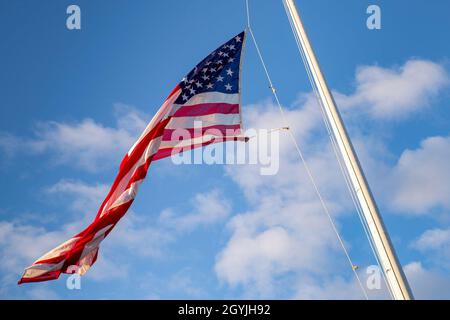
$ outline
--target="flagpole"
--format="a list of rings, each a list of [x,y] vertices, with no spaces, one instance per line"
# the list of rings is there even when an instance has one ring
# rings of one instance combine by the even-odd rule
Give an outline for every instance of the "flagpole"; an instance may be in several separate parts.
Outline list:
[[[386,277],[387,282],[394,299],[399,300],[412,300],[413,296],[386,229],[358,159],[332,95],[328,87],[317,60],[295,5],[294,0],[283,0],[289,18],[293,26],[293,30],[298,40],[303,52],[324,109],[331,130],[336,140],[337,147],[344,161],[344,165],[349,177],[350,182],[355,192],[356,198],[362,210],[362,215],[366,223],[381,266]]]

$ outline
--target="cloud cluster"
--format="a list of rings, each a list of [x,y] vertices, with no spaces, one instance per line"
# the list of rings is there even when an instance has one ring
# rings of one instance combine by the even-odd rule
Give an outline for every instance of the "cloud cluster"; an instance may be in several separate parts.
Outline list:
[[[450,210],[450,168],[448,160],[450,157],[450,136],[435,136],[424,139],[420,144],[420,147],[414,150],[405,150],[402,154],[393,168],[389,177],[390,185],[389,193],[390,195],[390,203],[394,210],[409,214],[426,214],[436,208],[444,210],[447,212]]]
[[[450,228],[437,227],[426,230],[416,239],[411,243],[411,247],[417,250],[425,256],[427,257],[426,262],[433,267],[438,270],[442,270],[446,271],[450,266]]]
[[[444,274],[437,271],[424,268],[421,262],[417,261],[414,261],[404,266],[405,273],[409,280],[411,287],[416,299],[429,299],[433,300],[438,299],[448,299],[450,296],[450,279],[447,274]]]
[[[441,229],[437,228],[435,229],[431,229],[424,232],[414,243],[414,247],[422,251],[429,250],[434,250],[446,247],[450,249],[450,229]]]
[[[86,276],[93,281],[129,280],[134,268],[129,264],[130,259],[162,259],[167,258],[167,247],[174,242],[177,237],[203,226],[209,226],[224,220],[231,212],[231,204],[218,189],[209,192],[196,194],[191,203],[191,213],[185,214],[178,213],[173,209],[169,208],[153,218],[130,210],[101,245],[100,253],[97,263]],[[0,221],[0,253],[4,260],[0,267],[0,271],[2,275],[2,285],[0,289],[0,296],[9,297],[17,288],[16,283],[25,267],[29,265],[40,256],[85,228],[93,219],[100,203],[108,189],[106,185],[100,184],[89,184],[76,180],[64,179],[45,189],[47,197],[61,197],[74,215],[61,214],[58,220],[58,225],[55,229],[28,223],[22,219],[15,221]],[[45,286],[40,290],[27,291],[28,296],[33,299],[57,297],[55,292]],[[183,289],[188,293],[197,292],[189,282],[182,282]],[[175,287],[175,277],[170,286]],[[170,211],[171,215],[166,214]]]
[[[249,210],[233,217],[228,224],[230,239],[218,255],[215,270],[220,280],[234,287],[241,286],[249,297],[271,297],[280,295],[276,286],[284,280],[284,289],[297,298],[315,298],[338,297],[361,298],[361,293],[350,274],[345,272],[345,263],[334,235],[307,177],[287,138],[280,141],[280,172],[275,176],[260,176],[257,169],[250,166],[242,167],[227,167],[227,173],[243,191],[251,205]],[[449,157],[448,137],[433,137],[423,140],[418,150],[406,150],[393,165],[377,153],[387,148],[382,136],[365,136],[356,129],[359,135],[357,141],[365,140],[364,144],[358,143],[357,149],[363,156],[362,161],[377,188],[382,189],[388,206],[399,212],[424,213],[433,208],[440,207],[447,209],[450,184],[450,167],[446,164]],[[449,78],[444,68],[433,62],[421,60],[409,60],[401,68],[362,67],[357,71],[355,93],[351,95],[337,94],[338,103],[347,111],[377,120],[406,119],[411,113],[425,108],[448,83]],[[286,112],[286,116],[295,135],[307,157],[308,163],[335,219],[352,210],[351,203],[333,153],[322,126],[319,110],[312,95],[303,95]],[[275,106],[266,102],[245,107],[247,127],[262,128],[271,128],[284,125]],[[410,266],[409,270],[414,285],[420,292],[426,283],[422,283],[418,274],[434,279],[436,274],[426,269]],[[386,297],[386,291],[380,290],[374,297]],[[441,286],[436,280],[432,285]],[[336,274],[347,275],[340,278]]]
[[[413,59],[408,61],[403,65],[398,68],[385,68],[377,66],[364,66],[359,68],[356,73],[356,89],[354,93],[349,95],[341,94],[337,94],[339,105],[343,108],[365,108],[372,117],[379,119],[384,119],[407,118],[417,111],[429,106],[431,101],[445,88],[449,85],[450,79],[444,67],[439,64],[426,60]]]
[[[243,286],[246,297],[272,297],[283,293],[279,291],[278,281],[286,281],[285,289],[294,296],[298,290],[297,285],[299,277],[334,279],[334,274],[341,272],[345,273],[345,262],[336,237],[296,153],[293,149],[287,136],[281,136],[280,141],[280,170],[276,176],[261,176],[256,165],[239,166],[227,166],[227,173],[244,193],[250,204],[250,209],[233,217],[227,225],[231,235],[229,241],[217,257],[215,270],[219,279],[232,286]],[[286,110],[286,115],[297,138],[308,157],[308,163],[322,189],[329,210],[335,216],[343,215],[350,206],[348,195],[342,192],[345,186],[323,128],[319,126],[322,122],[320,112],[313,95],[302,95],[294,105],[305,107]],[[259,105],[254,105],[244,108],[249,111],[244,115],[247,127],[254,128],[271,128],[284,125],[276,106],[266,102]]]
[[[24,267],[34,261],[40,255],[48,251],[60,243],[66,240],[67,236],[69,235],[69,231],[67,227],[63,227],[57,231],[48,230],[42,227],[37,227],[30,225],[2,221],[0,224],[0,253],[4,260],[0,267],[1,271],[12,272],[19,275]]]
[[[116,127],[108,127],[89,118],[73,123],[51,121],[39,123],[35,129],[33,138],[26,138],[0,132],[0,146],[10,158],[18,153],[33,154],[50,154],[55,164],[66,164],[93,172],[119,165],[117,162],[134,142],[146,124],[148,117],[135,109],[122,104],[115,104]]]
[[[98,209],[102,201],[109,191],[109,186],[105,184],[99,184],[99,183],[91,185],[80,181],[74,180],[63,179],[45,190],[48,196],[66,196],[70,198],[70,208],[75,211],[89,212],[92,217]]]
[[[88,275],[98,281],[105,280],[99,266],[115,278],[124,279],[130,275],[130,266],[124,262],[131,253],[142,258],[161,257],[178,236],[202,227],[226,221],[229,238],[217,255],[214,270],[220,281],[230,286],[243,288],[245,297],[330,298],[362,298],[361,293],[347,265],[334,233],[306,174],[286,135],[281,132],[280,147],[280,172],[274,176],[261,176],[258,166],[227,166],[226,174],[245,195],[249,208],[232,216],[231,200],[218,190],[195,195],[191,202],[191,210],[186,214],[169,207],[153,220],[130,211],[103,244],[98,264]],[[388,149],[382,137],[362,136],[355,139],[364,166],[373,180],[375,187],[383,190],[384,201],[393,211],[416,215],[431,212],[436,208],[446,212],[450,207],[450,167],[446,164],[450,154],[450,137],[443,135],[424,139],[418,148],[405,150],[396,161],[388,162],[378,154]],[[122,105],[117,107],[116,127],[107,127],[89,118],[75,123],[47,122],[39,125],[32,138],[17,137],[9,134],[0,134],[0,147],[11,157],[20,152],[48,153],[56,163],[75,165],[80,169],[95,172],[116,161],[133,143],[148,118],[135,110]],[[364,66],[357,70],[355,92],[349,95],[336,92],[336,99],[345,112],[367,116],[372,120],[407,119],[410,114],[427,108],[449,82],[448,74],[442,66],[431,61],[412,59],[399,68],[384,68],[377,66]],[[14,221],[0,223],[0,252],[7,262],[1,266],[6,273],[16,272],[46,251],[76,233],[89,222],[109,187],[101,184],[86,184],[77,180],[63,179],[46,190],[48,196],[69,197],[68,205],[76,213],[83,209],[86,214],[82,220],[64,222],[59,232]],[[340,227],[340,219],[353,210],[346,188],[323,125],[319,108],[313,94],[301,94],[286,112],[293,132],[300,144],[332,215]],[[450,296],[450,292],[442,286],[449,284],[449,279],[415,261],[404,268],[420,297]],[[275,106],[269,101],[243,107],[247,127],[272,129],[285,126]],[[422,252],[436,251],[445,253],[449,246],[448,228],[436,228],[425,232],[412,246]],[[195,296],[201,295],[189,279],[181,284]],[[127,253],[118,258],[111,258],[110,252],[117,252],[119,248],[126,248]],[[372,297],[382,298],[387,296],[385,290],[370,293]],[[144,247],[143,243],[159,244]],[[366,144],[358,143],[363,138]]]
[[[231,213],[231,204],[229,200],[224,198],[220,191],[216,189],[209,192],[196,194],[191,201],[193,207],[195,211],[191,213],[176,214],[171,208],[167,209],[162,212],[159,218],[159,222],[167,228],[171,229],[172,228],[179,231],[190,231],[200,226],[209,225],[222,221]]]

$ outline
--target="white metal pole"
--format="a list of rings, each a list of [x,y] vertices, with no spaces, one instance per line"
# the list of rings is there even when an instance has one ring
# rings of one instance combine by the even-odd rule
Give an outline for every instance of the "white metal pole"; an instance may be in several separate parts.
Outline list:
[[[333,98],[323,75],[295,5],[294,0],[283,0],[304,54],[325,110],[325,113],[341,154],[353,188],[367,224],[369,232],[371,236],[382,268],[393,296],[397,300],[408,300],[413,299],[412,293],[397,257],[365,177],[360,164]]]

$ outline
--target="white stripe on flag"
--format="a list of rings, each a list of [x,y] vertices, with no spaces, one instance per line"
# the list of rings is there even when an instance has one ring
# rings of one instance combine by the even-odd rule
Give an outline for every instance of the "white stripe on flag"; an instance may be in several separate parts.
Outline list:
[[[68,240],[44,255],[37,259],[34,263],[36,263],[43,260],[47,260],[61,255],[66,252],[72,249],[79,237],[75,237]]]
[[[239,104],[239,94],[229,94],[217,92],[206,92],[204,93],[196,94],[184,103],[181,106],[188,106],[206,103],[212,104],[215,103]],[[179,107],[180,105],[175,104],[173,105]]]
[[[79,260],[79,267],[77,271],[78,274],[83,275],[85,274],[93,263],[95,255],[98,249],[101,242],[105,237],[105,233],[115,225],[110,224],[97,232],[94,236],[85,246]]]
[[[165,129],[187,129],[194,128],[194,122],[200,122],[201,127],[207,127],[215,125],[229,125],[240,124],[240,114],[210,114],[210,115],[190,117],[184,117],[172,118],[167,125]]]
[[[32,278],[40,276],[50,271],[61,269],[63,265],[65,260],[62,261],[56,264],[35,264],[26,269],[24,273],[23,278]]]
[[[134,199],[137,193],[138,189],[140,185],[144,180],[142,179],[132,183],[128,189],[124,191],[110,207],[109,209],[111,209],[128,202]]]
[[[101,218],[110,208],[110,204],[114,203],[124,190],[126,186],[129,182],[131,178],[138,168],[145,164],[148,159],[157,152],[160,147],[160,143],[162,138],[161,136],[152,140],[146,148],[145,151],[139,159],[121,180],[117,186],[117,187],[113,193],[104,207],[100,216]]]

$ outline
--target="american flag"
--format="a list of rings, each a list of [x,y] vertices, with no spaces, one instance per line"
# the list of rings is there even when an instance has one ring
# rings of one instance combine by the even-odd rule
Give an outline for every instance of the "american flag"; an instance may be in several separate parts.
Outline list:
[[[96,262],[100,244],[124,215],[135,199],[139,186],[144,180],[151,162],[187,150],[213,143],[234,140],[248,140],[241,133],[240,75],[241,57],[246,35],[243,31],[212,52],[184,77],[171,93],[137,140],[124,157],[120,165],[119,171],[111,188],[99,209],[94,221],[84,230],[36,260],[30,267],[26,268],[19,283],[44,281],[58,278],[61,273],[76,273],[83,274]],[[173,133],[180,129],[190,133],[190,137],[180,141]],[[200,131],[196,129],[196,123],[201,123]]]

